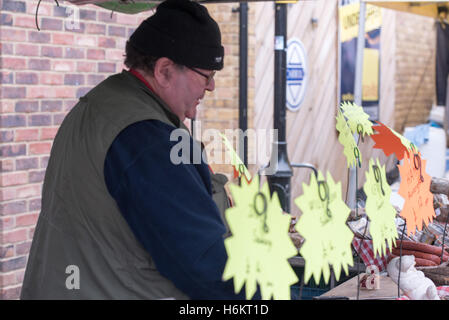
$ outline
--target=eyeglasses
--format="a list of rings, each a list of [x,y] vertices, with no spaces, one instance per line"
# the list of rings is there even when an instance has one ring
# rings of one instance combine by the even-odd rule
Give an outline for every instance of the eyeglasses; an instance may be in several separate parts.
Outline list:
[[[189,69],[206,78],[206,86],[208,86],[214,77],[216,72],[217,71],[214,71],[210,74],[209,75],[205,74],[202,72],[193,68],[189,67],[186,67]]]

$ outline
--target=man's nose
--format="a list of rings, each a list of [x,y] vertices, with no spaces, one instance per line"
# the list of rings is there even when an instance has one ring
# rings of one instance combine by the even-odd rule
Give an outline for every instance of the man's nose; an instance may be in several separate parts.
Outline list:
[[[206,85],[206,90],[209,91],[213,91],[215,88],[215,81],[213,77],[207,86]]]

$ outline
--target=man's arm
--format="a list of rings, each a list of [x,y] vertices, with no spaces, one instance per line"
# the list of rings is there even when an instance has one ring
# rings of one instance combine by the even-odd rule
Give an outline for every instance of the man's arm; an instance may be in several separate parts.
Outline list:
[[[206,164],[173,164],[170,159],[170,150],[176,143],[169,140],[172,126],[153,120],[136,123],[122,131],[112,144],[105,161],[105,180],[111,194],[115,199],[123,215],[136,237],[149,252],[161,274],[172,281],[178,288],[194,299],[244,299],[244,294],[235,295],[232,281],[223,282],[221,278],[227,258],[223,236],[226,230],[221,220],[219,211],[214,202],[208,184],[209,172]]]

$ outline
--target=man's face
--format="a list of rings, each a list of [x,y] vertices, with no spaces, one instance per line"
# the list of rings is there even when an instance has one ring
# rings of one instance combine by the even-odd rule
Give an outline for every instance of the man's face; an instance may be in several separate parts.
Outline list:
[[[192,119],[196,117],[197,107],[204,96],[206,91],[213,91],[215,87],[215,81],[211,77],[215,71],[196,68],[180,67],[177,71],[173,80],[172,93],[170,104],[173,112],[183,121],[187,118]]]

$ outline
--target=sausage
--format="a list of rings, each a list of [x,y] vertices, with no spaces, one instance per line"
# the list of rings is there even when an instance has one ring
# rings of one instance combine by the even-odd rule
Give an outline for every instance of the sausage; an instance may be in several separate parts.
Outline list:
[[[402,249],[402,255],[414,255],[416,260],[416,258],[420,258],[430,260],[434,262],[438,265],[440,264],[441,260],[439,256],[423,252],[419,251],[417,251]],[[393,254],[398,255],[401,253],[399,248],[393,248],[392,251]]]
[[[415,266],[438,266],[438,264],[432,261],[427,259],[417,258],[415,256],[415,262],[416,262]]]
[[[416,258],[415,256],[415,266],[437,266],[439,265],[430,260],[420,258]],[[398,257],[398,255],[392,254],[391,253],[387,259],[387,263],[388,263],[394,258]]]
[[[405,241],[402,241],[402,249],[417,251],[419,251],[432,254],[439,256],[441,256],[442,252],[443,251],[443,255],[448,257],[449,259],[449,253],[448,255],[445,251],[444,252],[441,247],[436,246],[423,243],[416,242],[407,240],[403,240]],[[400,246],[400,242],[398,239],[396,242],[396,247],[399,248]]]

